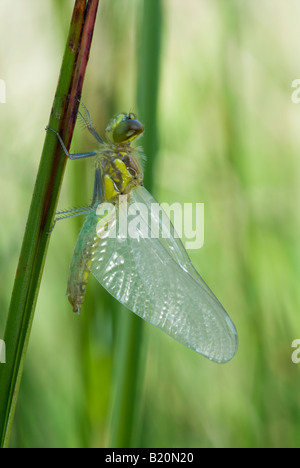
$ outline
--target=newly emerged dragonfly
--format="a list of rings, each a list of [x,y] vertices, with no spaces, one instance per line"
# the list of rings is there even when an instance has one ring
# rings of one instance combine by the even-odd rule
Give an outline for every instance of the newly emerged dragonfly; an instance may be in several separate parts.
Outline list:
[[[233,323],[221,304],[192,265],[188,255],[181,241],[178,237],[171,223],[166,221],[166,216],[160,216],[151,207],[158,204],[150,193],[143,187],[143,173],[140,159],[142,150],[131,146],[131,142],[143,134],[144,128],[134,114],[120,114],[113,118],[106,130],[105,142],[98,134],[93,126],[87,109],[83,106],[86,116],[79,112],[80,117],[99,144],[99,150],[89,153],[69,154],[59,134],[51,129],[56,134],[65,153],[71,160],[96,156],[93,201],[90,207],[59,213],[57,219],[87,213],[86,219],[80,232],[71,262],[68,283],[67,294],[74,311],[79,314],[83,303],[90,272],[104,288],[122,304],[142,318],[159,328],[179,342],[212,360],[222,364],[232,359],[237,350],[237,333]],[[134,206],[143,206],[147,210],[140,210],[138,221],[131,226],[131,232],[123,226],[128,216],[135,212]]]

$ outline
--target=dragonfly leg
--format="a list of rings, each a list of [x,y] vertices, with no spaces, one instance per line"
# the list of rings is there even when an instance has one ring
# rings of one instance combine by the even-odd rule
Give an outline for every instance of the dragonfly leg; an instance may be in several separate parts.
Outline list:
[[[73,217],[84,215],[90,212],[93,208],[91,205],[90,206],[82,207],[74,209],[62,211],[57,212],[54,220],[50,230],[47,234],[50,235],[54,229],[56,222],[62,220],[67,219]]]
[[[92,208],[95,204],[97,200],[98,203],[101,203],[103,199],[103,193],[102,182],[101,171],[100,167],[96,167],[95,174],[94,186],[93,195],[91,206]]]
[[[57,221],[77,216],[83,215],[89,213],[93,209],[96,202],[98,204],[102,202],[103,197],[102,182],[101,171],[100,167],[96,167],[95,174],[95,180],[94,185],[93,196],[91,204],[88,206],[67,210],[57,212],[52,226],[48,234],[49,236],[54,229]]]
[[[95,172],[95,177],[93,195],[92,201],[89,206],[70,210],[62,211],[57,212],[52,226],[50,232],[47,234],[50,235],[54,228],[57,221],[81,215],[86,214],[92,210],[96,202],[101,204],[103,196],[101,170],[99,166],[97,166]],[[61,137],[57,131],[48,126],[47,125],[46,131],[50,130],[56,135],[59,141],[64,152],[68,158],[73,160],[96,156],[100,151],[93,152],[79,153],[69,153]],[[79,114],[84,123],[92,134],[97,140],[99,143],[103,144],[103,141],[98,134],[94,128],[91,121],[90,115],[87,109],[81,101],[79,101],[83,107],[85,111],[86,115],[86,120],[83,116],[79,111]]]
[[[59,141],[64,152],[69,159],[73,160],[86,158],[90,157],[95,156],[100,153],[99,152],[99,151],[92,152],[78,153],[69,153],[61,137],[57,131],[48,126],[46,127],[46,131],[50,130],[51,131],[56,135]]]
[[[86,118],[84,118],[84,117],[80,111],[78,111],[78,114],[82,120],[89,131],[100,144],[101,144],[105,143],[103,141],[97,132],[92,123],[89,112],[85,105],[79,100],[78,100],[85,112],[86,116]]]

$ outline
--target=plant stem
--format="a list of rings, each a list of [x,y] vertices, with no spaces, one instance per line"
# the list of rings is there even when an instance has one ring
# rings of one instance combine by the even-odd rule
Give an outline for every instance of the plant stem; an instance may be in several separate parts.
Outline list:
[[[145,360],[141,349],[143,322],[138,316],[121,309],[119,323],[119,337],[115,354],[113,382],[114,388],[111,406],[110,447],[137,447],[140,442],[140,420],[142,399],[141,395],[142,381]],[[139,49],[138,53],[139,59],[138,93],[139,119],[144,123],[146,130],[142,143],[147,157],[147,171],[144,181],[146,188],[151,189],[153,178],[153,165],[157,149],[158,136],[156,115],[159,80],[160,39],[162,15],[161,6],[161,0],[143,0],[143,20],[140,26],[140,37],[138,41]]]
[[[6,364],[0,366],[0,443],[1,447],[8,447],[9,439],[22,373],[37,297],[50,236],[48,234],[52,226],[65,167],[66,160],[56,139],[51,132],[47,132],[36,181],[21,250],[6,326],[4,338],[6,345]],[[60,133],[68,149],[69,148],[73,132],[87,63],[99,0],[76,0],[64,55],[58,84],[51,114],[49,125]]]

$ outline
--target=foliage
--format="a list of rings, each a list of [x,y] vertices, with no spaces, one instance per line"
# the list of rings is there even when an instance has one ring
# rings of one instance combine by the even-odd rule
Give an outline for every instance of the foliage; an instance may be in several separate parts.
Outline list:
[[[299,180],[299,107],[291,101],[291,82],[300,76],[295,53],[299,39],[297,20],[300,14],[300,4],[288,0],[288,6],[280,0],[243,2],[239,0],[200,2],[196,0],[164,0],[160,43],[161,51],[158,96],[158,154],[153,166],[153,193],[160,202],[205,202],[205,242],[202,250],[189,252],[194,264],[229,312],[238,329],[240,344],[237,356],[226,366],[217,366],[183,347],[149,325],[144,325],[141,343],[136,352],[142,354],[144,374],[135,391],[139,446],[152,447],[296,447],[299,443],[299,367],[291,361],[291,342],[299,336],[299,218],[297,206]],[[51,238],[26,360],[11,445],[19,447],[65,447],[108,446],[110,438],[109,411],[112,399],[113,359],[120,332],[118,322],[127,312],[119,309],[91,278],[86,305],[80,317],[74,317],[65,296],[68,267],[81,221],[71,220],[57,224]],[[1,13],[7,20],[1,30],[0,53],[1,63],[0,78],[7,82],[7,104],[0,104],[2,170],[0,188],[1,197],[0,266],[0,339],[3,333],[16,266],[49,111],[49,103],[55,87],[66,33],[59,9],[52,1],[19,3],[19,8],[10,13],[10,1],[2,0]],[[126,110],[139,113],[137,96],[140,61],[139,49],[142,20],[141,0],[102,0],[82,99],[89,109],[100,135],[112,114]],[[84,205],[92,196],[93,165],[86,161],[68,162],[60,200],[60,208]],[[92,140],[78,128],[72,146],[74,150],[89,149]],[[69,1],[69,18],[74,4]],[[29,14],[28,4],[32,4],[33,14]]]

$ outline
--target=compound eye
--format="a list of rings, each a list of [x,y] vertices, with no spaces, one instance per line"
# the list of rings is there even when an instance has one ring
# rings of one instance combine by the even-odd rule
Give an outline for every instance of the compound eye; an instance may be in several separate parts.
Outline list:
[[[116,143],[127,143],[135,139],[144,132],[144,126],[136,118],[134,113],[125,114],[127,113],[121,113],[114,117],[106,129],[106,137],[109,142]]]
[[[126,116],[126,118],[121,121],[116,127],[113,132],[113,141],[116,143],[124,143],[129,142],[133,140],[138,137],[142,132],[143,134],[144,129],[143,125],[137,120]]]

